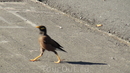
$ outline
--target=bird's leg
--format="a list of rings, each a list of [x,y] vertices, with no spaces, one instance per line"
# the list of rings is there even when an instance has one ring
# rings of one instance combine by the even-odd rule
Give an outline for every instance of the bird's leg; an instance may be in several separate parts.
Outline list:
[[[35,59],[30,59],[30,61],[37,61],[37,59],[41,57],[43,54],[43,53],[45,50],[41,48],[40,51],[41,51],[40,55],[34,58]]]
[[[56,54],[58,61],[56,62],[53,63],[60,63],[61,61],[61,60],[57,52],[56,51],[52,51]]]

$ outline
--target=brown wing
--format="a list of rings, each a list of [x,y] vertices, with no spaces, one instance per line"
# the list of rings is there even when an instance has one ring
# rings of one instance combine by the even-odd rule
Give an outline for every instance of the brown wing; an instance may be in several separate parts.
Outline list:
[[[52,45],[58,48],[63,48],[60,44],[55,41],[56,40],[51,39],[52,41],[55,45]]]
[[[64,50],[60,48],[64,48],[62,46],[52,39],[48,36],[42,36],[42,38],[41,45],[46,49],[50,51],[52,51],[56,49],[60,49],[62,51],[67,52]]]
[[[49,51],[54,51],[56,48],[49,44],[50,42],[50,38],[46,36],[40,36],[39,39],[40,47]]]
[[[61,48],[63,48],[60,44],[55,41],[56,40],[51,39],[50,42],[51,45],[56,48],[62,51],[67,52]]]

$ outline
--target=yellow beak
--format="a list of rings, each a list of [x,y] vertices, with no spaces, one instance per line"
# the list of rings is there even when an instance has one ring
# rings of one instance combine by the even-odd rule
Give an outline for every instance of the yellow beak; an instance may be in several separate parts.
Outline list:
[[[36,26],[36,28],[40,28],[40,26]]]

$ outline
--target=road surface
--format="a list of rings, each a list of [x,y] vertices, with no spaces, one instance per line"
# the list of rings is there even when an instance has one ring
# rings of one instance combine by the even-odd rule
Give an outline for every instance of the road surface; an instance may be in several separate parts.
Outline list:
[[[59,11],[41,3],[33,1],[30,1],[26,2],[1,2],[0,5],[0,59],[0,73],[128,73],[130,72],[129,67],[130,69],[130,46],[127,44],[112,37],[93,28],[89,27],[77,20]],[[34,27],[38,25],[44,25],[46,26],[48,30],[48,34],[54,39],[61,44],[68,53],[66,53],[59,51],[58,52],[61,57],[61,59],[65,59],[62,63],[58,64],[53,63],[57,60],[57,59],[54,53],[46,51],[39,61],[33,62],[28,61],[40,54],[38,41],[39,31],[39,30]]]

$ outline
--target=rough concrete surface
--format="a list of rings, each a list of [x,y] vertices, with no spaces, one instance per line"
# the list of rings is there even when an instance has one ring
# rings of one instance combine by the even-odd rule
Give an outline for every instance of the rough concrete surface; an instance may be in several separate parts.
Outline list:
[[[108,35],[92,29],[83,24],[76,20],[69,17],[65,14],[44,4],[37,2],[33,1],[29,1],[27,2],[1,2],[0,5],[0,73],[130,73],[130,56],[129,58],[130,52],[130,46],[125,44],[120,41],[115,39],[115,38],[108,36]],[[62,63],[56,64],[52,61],[56,61],[57,59],[54,53],[46,51],[39,61],[33,62],[28,61],[40,54],[38,41],[37,39],[39,35],[39,31],[35,26],[39,25],[44,25],[46,26],[48,30],[48,34],[54,39],[61,44],[68,53],[66,53],[59,51],[58,52],[61,58],[61,59],[65,59]]]
[[[58,9],[72,16],[87,22],[89,26],[90,25],[94,27],[97,25],[95,24],[100,24],[104,25],[101,27],[97,27],[101,30],[106,32],[111,33],[121,38],[130,42],[130,20],[129,22],[130,18],[130,0],[40,0],[42,1],[50,6]]]

